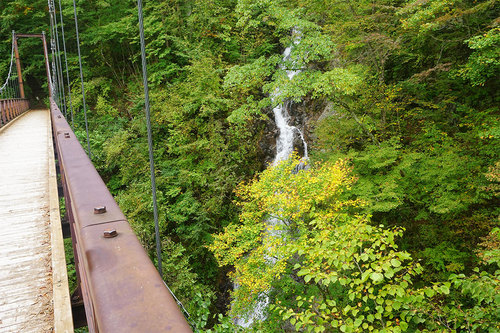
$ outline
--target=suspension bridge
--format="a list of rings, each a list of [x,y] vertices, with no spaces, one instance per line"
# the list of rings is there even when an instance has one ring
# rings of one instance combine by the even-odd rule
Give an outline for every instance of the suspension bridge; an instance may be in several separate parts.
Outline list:
[[[91,159],[87,125],[86,152],[72,130],[74,110],[71,101],[71,89],[67,66],[63,19],[60,0],[58,23],[54,1],[49,0],[50,26],[50,55],[45,34],[20,34],[13,31],[9,70],[6,79],[0,87],[0,179],[1,185],[0,194],[0,332],[73,332],[74,328],[86,326],[90,332],[192,332],[189,324],[181,310],[182,305],[172,293],[161,277],[161,259],[154,182],[154,164],[150,154],[158,264],[158,270],[144,250],[125,217],[93,165]],[[44,108],[30,108],[30,102],[25,93],[18,42],[25,38],[40,39],[40,51],[44,55],[47,78],[47,95],[51,104]],[[77,288],[69,291],[63,238],[71,238],[76,272]],[[149,142],[151,143],[147,81],[144,47],[142,3],[138,0],[143,63],[143,70]],[[77,10],[73,1],[85,119],[87,124],[85,99],[78,32]],[[66,67],[66,86],[62,67]],[[59,29],[62,37],[62,51],[60,46]]]

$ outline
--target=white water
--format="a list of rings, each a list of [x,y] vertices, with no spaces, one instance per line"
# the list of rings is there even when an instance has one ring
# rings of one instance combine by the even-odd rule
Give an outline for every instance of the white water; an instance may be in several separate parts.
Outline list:
[[[307,159],[307,144],[301,131],[296,127],[289,124],[290,118],[288,110],[291,105],[291,102],[286,102],[276,106],[273,110],[275,121],[280,133],[276,145],[276,155],[273,161],[273,165],[276,165],[280,161],[288,159],[292,153],[294,148],[293,145],[295,134],[299,134],[304,146],[304,159]],[[300,34],[294,29],[293,34],[296,36],[293,44],[285,49],[283,56],[283,63],[291,63],[293,68],[298,63],[290,57],[293,46],[300,43]],[[281,68],[285,70],[290,81],[302,70],[294,69],[286,69],[282,64]],[[270,99],[274,102],[280,95],[281,93],[278,87],[272,95]]]
[[[274,107],[273,111],[275,118],[275,122],[279,130],[279,136],[276,143],[276,154],[272,164],[275,165],[281,161],[288,159],[294,150],[293,142],[296,134],[300,135],[304,148],[304,153],[303,160],[308,159],[308,147],[302,132],[296,127],[289,124],[290,118],[288,111],[291,105],[291,101],[287,101]],[[248,319],[236,318],[235,324],[244,328],[248,328],[258,321],[262,321],[266,319],[266,310],[269,304],[269,295],[261,295],[260,299],[255,306],[252,312],[248,314]],[[279,67],[285,71],[290,81],[302,70],[296,68],[297,62],[291,58],[291,53],[294,45],[300,44],[300,33],[295,28],[292,33],[295,37],[293,44],[286,48],[283,54],[283,64],[291,63],[293,68],[289,70],[282,65]],[[266,221],[268,228],[267,237],[278,237],[280,232],[273,227],[283,223],[274,217]],[[273,104],[277,100],[281,93],[278,87],[271,96]],[[265,256],[266,261],[270,265],[274,265],[276,261],[275,257]],[[238,288],[237,283],[234,288]]]

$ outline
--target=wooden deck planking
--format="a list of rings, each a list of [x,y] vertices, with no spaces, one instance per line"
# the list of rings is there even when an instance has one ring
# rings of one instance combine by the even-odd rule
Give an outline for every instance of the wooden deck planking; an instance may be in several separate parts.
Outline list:
[[[66,288],[63,298],[66,303],[63,308],[69,310],[69,294],[67,290],[67,281],[61,281],[66,278],[65,263],[60,261],[62,242],[62,236],[56,234],[51,236],[54,228],[52,224],[61,222],[54,215],[58,208],[57,187],[54,192],[55,178],[52,143],[49,114],[48,110],[35,110],[26,113],[9,126],[0,131],[0,332],[72,332],[72,327],[66,318],[62,329],[55,326],[54,312],[60,313],[60,304],[54,301],[61,290],[54,292],[54,288],[59,289],[62,284]],[[60,273],[61,269],[52,265],[54,261],[63,266],[64,274]],[[53,258],[53,246],[56,246],[57,259]],[[57,276],[57,285],[53,280],[53,276]]]

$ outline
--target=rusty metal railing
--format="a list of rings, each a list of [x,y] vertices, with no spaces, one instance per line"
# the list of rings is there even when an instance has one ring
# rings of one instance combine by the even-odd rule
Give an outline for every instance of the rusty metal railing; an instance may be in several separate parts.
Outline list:
[[[29,108],[29,103],[27,99],[15,98],[10,99],[0,99],[0,127],[2,127],[12,120],[28,110]]]
[[[132,230],[129,224],[88,157],[55,102],[51,98],[51,112],[53,132],[63,187],[66,207],[73,243],[78,282],[85,307],[85,311],[89,332],[192,332],[188,324],[151,261]]]

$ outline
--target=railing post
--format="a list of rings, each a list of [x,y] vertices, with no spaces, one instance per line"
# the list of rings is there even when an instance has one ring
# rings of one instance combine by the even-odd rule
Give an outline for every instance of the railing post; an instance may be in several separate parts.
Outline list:
[[[18,98],[10,98],[6,99],[0,99],[0,127],[2,127],[17,117],[29,110],[29,102],[25,97],[24,99]]]
[[[2,126],[5,125],[6,121],[5,120],[4,113],[4,109],[3,104],[4,104],[2,100],[0,100],[0,121]]]
[[[12,119],[12,110],[10,100],[7,100],[7,101],[6,105],[7,103],[8,117],[8,121],[11,121]]]
[[[4,123],[5,124],[9,121],[8,116],[8,105],[6,100],[3,100],[3,108],[2,106],[3,111]]]

